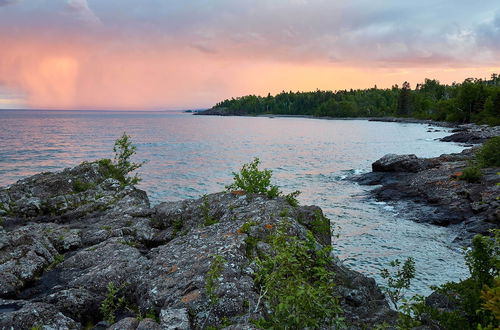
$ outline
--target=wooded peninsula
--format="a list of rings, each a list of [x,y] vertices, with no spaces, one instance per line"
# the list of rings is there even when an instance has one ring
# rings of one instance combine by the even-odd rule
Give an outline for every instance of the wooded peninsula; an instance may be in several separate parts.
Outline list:
[[[319,90],[311,92],[282,92],[274,96],[270,94],[265,96],[250,95],[223,100],[206,112],[216,111],[212,114],[235,115],[251,115],[268,114],[291,115],[306,115],[318,117],[383,117],[387,116],[408,117],[463,123],[471,123],[494,125],[500,125],[500,74],[492,74],[490,79],[467,78],[462,83],[442,84],[436,79],[427,79],[412,89],[409,83],[405,81],[402,86],[394,85],[390,88],[382,89],[375,87],[367,89],[327,91]]]

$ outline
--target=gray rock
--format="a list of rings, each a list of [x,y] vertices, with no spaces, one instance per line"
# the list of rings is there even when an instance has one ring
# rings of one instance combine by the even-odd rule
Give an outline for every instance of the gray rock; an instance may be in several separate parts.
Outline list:
[[[188,330],[192,327],[190,325],[188,312],[186,308],[181,308],[177,309],[173,308],[169,308],[167,309],[163,309],[160,314],[160,324],[162,330]]]
[[[81,324],[64,315],[51,305],[43,303],[25,303],[21,309],[15,311],[0,313],[0,329],[30,329],[34,327],[41,327],[45,329],[81,329]]]
[[[127,317],[114,324],[107,329],[108,330],[136,330],[139,324],[139,322],[136,318],[128,317]]]
[[[229,319],[232,329],[253,329],[249,322],[269,314],[269,306],[259,301],[260,294],[254,282],[256,267],[254,256],[274,253],[272,247],[265,242],[281,223],[287,220],[289,234],[304,239],[310,230],[316,239],[316,248],[331,245],[330,224],[317,206],[291,207],[284,198],[269,199],[259,195],[238,196],[227,192],[212,194],[200,199],[163,203],[151,208],[146,193],[133,187],[123,187],[115,180],[103,177],[97,163],[89,163],[58,173],[44,173],[22,180],[7,188],[0,188],[0,198],[8,208],[4,227],[0,227],[0,312],[0,327],[31,328],[35,319],[52,328],[77,328],[90,322],[100,329],[185,329],[222,326]],[[374,281],[343,267],[332,257],[331,267],[337,274],[339,298],[346,311],[345,317],[353,325],[372,325],[384,320],[393,320],[394,316]],[[111,296],[126,304],[119,304],[115,315],[117,323],[111,325],[102,320],[101,303]],[[160,312],[161,324],[145,319],[139,322],[133,315],[150,311]],[[221,270],[211,289],[207,288],[209,273],[219,257]]]
[[[361,184],[382,185],[370,191],[376,199],[391,203],[396,211],[417,222],[424,222],[440,226],[460,225],[455,227],[459,231],[456,242],[462,244],[469,245],[472,237],[477,234],[489,235],[488,230],[500,227],[500,204],[496,199],[500,194],[500,178],[497,173],[500,172],[500,168],[490,168],[480,169],[483,175],[480,183],[469,183],[458,178],[461,173],[473,157],[476,149],[472,148],[455,154],[445,154],[435,158],[425,159],[419,159],[413,155],[387,155],[373,164],[373,169],[380,171],[364,174],[351,179]]]
[[[148,318],[144,318],[139,324],[136,330],[162,330],[162,327],[157,323],[151,319]]]
[[[405,155],[387,154],[372,164],[372,170],[375,172],[416,172],[433,167],[434,165],[432,162],[417,158],[414,154],[409,155]]]

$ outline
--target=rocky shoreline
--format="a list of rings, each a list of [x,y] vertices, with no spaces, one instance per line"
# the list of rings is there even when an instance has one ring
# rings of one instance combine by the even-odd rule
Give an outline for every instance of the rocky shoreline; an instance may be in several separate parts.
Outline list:
[[[151,208],[146,192],[131,186],[124,186],[114,179],[105,176],[100,162],[92,162],[56,173],[43,173],[19,181],[0,190],[0,329],[202,329],[210,327],[229,329],[256,329],[251,321],[266,317],[270,312],[268,305],[261,302],[262,294],[255,283],[256,264],[255,255],[266,255],[274,253],[267,240],[283,222],[289,223],[288,234],[303,240],[309,231],[313,233],[317,248],[331,245],[330,224],[317,206],[291,206],[284,197],[269,199],[265,196],[223,192],[209,195],[199,199],[161,203]],[[372,328],[377,324],[394,322],[398,315],[389,306],[374,280],[343,266],[332,256],[327,268],[335,272],[336,293],[346,322],[351,329]]]
[[[368,185],[379,185],[371,193],[376,200],[386,202],[393,206],[398,213],[417,222],[450,227],[457,232],[456,242],[462,245],[469,245],[473,236],[477,234],[487,235],[489,229],[500,228],[500,183],[499,168],[486,168],[481,170],[482,177],[479,183],[471,183],[457,178],[468,165],[473,156],[475,148],[469,148],[460,153],[446,154],[433,158],[419,158],[414,155],[386,155],[372,164],[372,172],[349,178],[359,184]],[[474,132],[469,136],[480,136]],[[464,137],[468,133],[464,132],[460,137]]]

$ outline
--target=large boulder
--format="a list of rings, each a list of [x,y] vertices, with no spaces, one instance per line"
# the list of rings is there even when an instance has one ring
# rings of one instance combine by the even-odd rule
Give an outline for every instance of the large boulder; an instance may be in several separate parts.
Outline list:
[[[425,169],[431,168],[434,164],[428,160],[424,159],[419,159],[416,155],[412,154],[407,155],[387,154],[372,164],[372,170],[375,172],[418,172]]]

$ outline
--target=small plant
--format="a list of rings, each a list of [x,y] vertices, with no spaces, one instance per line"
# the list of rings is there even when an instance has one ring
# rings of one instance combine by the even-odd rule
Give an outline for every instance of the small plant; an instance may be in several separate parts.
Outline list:
[[[411,284],[411,280],[415,277],[415,264],[414,259],[410,257],[406,259],[401,268],[401,262],[397,259],[390,262],[390,267],[395,268],[395,272],[394,276],[388,269],[383,269],[381,272],[381,277],[387,280],[387,286],[382,289],[387,295],[389,299],[393,304],[397,311],[399,308],[398,302],[405,296],[405,291],[409,288]]]
[[[472,183],[479,183],[481,180],[482,174],[479,168],[475,166],[471,166],[466,168],[465,168],[463,172],[458,178],[467,182]]]
[[[108,225],[103,225],[105,226],[101,226],[102,231],[103,230],[106,230],[107,232],[111,232],[112,227]]]
[[[287,329],[321,328],[323,326],[332,325],[336,328],[342,327],[343,321],[340,305],[335,293],[334,273],[329,269],[331,247],[328,246],[318,250],[314,236],[309,231],[305,240],[287,234],[289,224],[285,222],[278,226],[276,233],[270,236],[268,241],[275,253],[256,258],[258,269],[256,273],[255,282],[261,293],[262,297],[273,312],[264,319],[255,321],[256,325],[264,328]]]
[[[248,235],[245,239],[245,253],[246,257],[250,259],[251,258],[254,256],[254,252],[257,246],[258,241],[259,242],[258,238]]]
[[[133,177],[127,178],[126,175],[131,172],[141,167],[145,162],[137,163],[131,162],[131,157],[136,153],[137,147],[133,145],[130,140],[130,135],[129,137],[125,132],[120,138],[116,140],[113,149],[115,156],[114,160],[117,168],[120,172],[126,179],[127,184],[137,184],[141,179],[137,175],[137,174]]]
[[[64,255],[61,255],[59,254],[55,256],[53,262],[47,266],[47,271],[50,270],[54,269],[57,265],[63,262],[65,258]]]
[[[211,264],[209,271],[207,272],[207,276],[205,281],[205,285],[206,291],[212,305],[217,304],[219,298],[216,293],[218,286],[219,276],[220,278],[226,260],[222,256],[218,255],[214,255]]]
[[[107,288],[107,293],[105,298],[102,302],[100,306],[100,311],[105,320],[110,324],[115,324],[116,312],[122,308],[126,305],[124,296],[118,298],[118,294],[121,288],[115,286],[114,282],[109,282]]]
[[[292,192],[286,195],[285,194],[285,199],[286,199],[290,206],[294,207],[298,207],[299,205],[297,198],[299,194],[300,196],[301,192],[297,190],[297,191]]]
[[[226,186],[226,189],[231,190],[235,190],[240,189],[245,191],[246,193],[263,194],[270,198],[278,197],[280,194],[279,188],[275,185],[271,185],[271,181],[272,171],[267,169],[261,171],[258,167],[260,163],[259,158],[254,158],[254,160],[250,163],[243,165],[239,173],[233,173],[234,182],[230,185]]]
[[[493,316],[492,320],[495,319],[500,325],[500,277],[497,276],[494,280],[494,282],[492,286],[485,285],[484,289],[481,292],[480,298],[483,301],[482,306],[483,309],[490,312]]]
[[[489,330],[498,329],[500,323],[500,230],[492,230],[492,237],[477,235],[472,239],[472,247],[467,250],[465,257],[471,276],[460,282],[450,282],[434,289],[449,300],[452,308],[445,310],[436,309],[427,305],[422,297],[413,298],[411,303],[404,304],[400,316],[400,323],[404,325],[411,325],[416,326],[423,323],[428,324],[429,320],[440,328],[447,329],[470,329]],[[411,328],[408,326],[403,329]]]
[[[139,183],[142,179],[136,174],[131,177],[127,174],[141,167],[145,162],[136,163],[131,161],[131,157],[136,154],[137,147],[131,144],[130,137],[125,132],[121,137],[115,141],[113,149],[115,153],[114,161],[107,159],[102,159],[97,162],[103,169],[105,176],[116,179],[123,185],[133,185]]]
[[[132,241],[126,240],[119,240],[118,243],[120,244],[127,245],[131,247],[137,248],[139,246],[138,243]]]
[[[78,193],[78,192],[82,192],[86,191],[95,187],[95,184],[91,183],[84,182],[78,179],[78,178],[73,181],[73,190]]]
[[[208,201],[208,197],[206,195],[202,197],[203,201],[201,206],[201,210],[204,221],[204,225],[207,226],[209,226],[215,224],[219,222],[219,220],[214,217],[210,215],[210,206]]]
[[[285,208],[281,210],[279,214],[280,217],[288,217],[289,213],[289,209],[287,208]]]
[[[247,221],[249,222],[245,222],[239,229],[239,232],[247,234],[249,233],[251,227],[256,225],[259,223],[255,221]]]
[[[178,234],[182,229],[184,224],[182,219],[175,219],[173,223],[173,234],[174,236]]]
[[[160,323],[160,320],[158,315],[154,309],[148,309],[144,315],[142,312],[140,312],[138,307],[136,307],[132,309],[133,314],[134,313],[137,320],[141,321],[145,319],[149,319],[153,320],[158,323]]]
[[[314,233],[323,234],[331,234],[331,230],[330,221],[327,217],[323,215],[321,211],[318,208],[315,213],[315,217],[312,223],[312,230]]]
[[[500,167],[500,136],[496,136],[491,138],[485,142],[482,146],[476,153],[476,160],[478,164],[481,168],[488,167]]]

